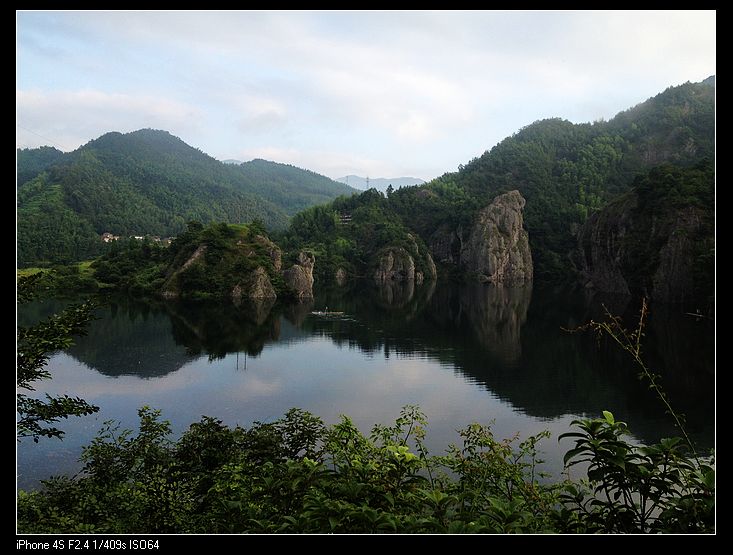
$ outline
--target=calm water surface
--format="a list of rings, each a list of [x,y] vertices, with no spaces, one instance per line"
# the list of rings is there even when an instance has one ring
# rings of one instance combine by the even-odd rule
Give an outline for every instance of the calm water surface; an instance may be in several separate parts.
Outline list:
[[[375,422],[390,423],[405,404],[418,404],[429,418],[428,444],[435,455],[459,439],[456,430],[472,422],[492,423],[497,437],[526,436],[549,428],[553,436],[542,443],[547,472],[560,473],[562,454],[570,444],[556,441],[575,417],[599,415],[605,409],[629,423],[635,439],[648,443],[676,433],[659,402],[636,377],[637,371],[615,347],[588,334],[570,334],[563,331],[602,316],[601,301],[632,326],[638,308],[631,299],[590,297],[561,290],[535,287],[504,288],[478,284],[466,286],[424,284],[420,286],[356,287],[350,290],[321,292],[312,303],[283,307],[269,302],[240,306],[188,305],[118,299],[98,312],[99,318],[73,348],[53,356],[50,362],[53,380],[41,383],[42,392],[78,395],[102,408],[96,415],[60,422],[67,434],[64,440],[41,439],[38,445],[27,439],[17,445],[18,487],[37,488],[39,479],[78,472],[81,449],[109,418],[120,422],[123,428],[137,428],[137,408],[145,404],[161,410],[178,434],[203,415],[215,416],[231,425],[275,420],[292,407],[305,408],[332,424],[345,412],[366,433]],[[688,430],[702,448],[714,445],[714,332],[711,323],[683,315],[680,309],[653,305],[646,336],[646,354],[652,368],[659,373],[675,407],[687,416]],[[20,308],[19,321],[22,326],[61,307],[58,301],[48,301]],[[310,312],[325,309],[345,312],[341,317],[318,317]]]

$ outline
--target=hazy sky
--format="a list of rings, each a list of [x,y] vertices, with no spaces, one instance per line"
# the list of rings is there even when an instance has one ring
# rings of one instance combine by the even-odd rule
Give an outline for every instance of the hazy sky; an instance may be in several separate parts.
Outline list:
[[[304,167],[335,178],[349,173],[379,177],[414,176],[429,180],[468,161],[538,118],[559,117],[579,122],[607,119],[672,85],[701,80],[715,73],[716,16],[714,11],[640,12],[22,12],[17,12],[16,90],[18,147],[33,147],[49,143],[69,151],[110,130],[125,132],[147,127],[164,129],[216,158],[247,160],[258,157]]]

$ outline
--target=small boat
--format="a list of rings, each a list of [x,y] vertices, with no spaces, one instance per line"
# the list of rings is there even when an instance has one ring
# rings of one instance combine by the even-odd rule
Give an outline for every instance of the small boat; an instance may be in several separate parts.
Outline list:
[[[343,316],[345,312],[339,311],[311,311],[310,315],[311,314],[317,316],[329,317],[336,316]]]

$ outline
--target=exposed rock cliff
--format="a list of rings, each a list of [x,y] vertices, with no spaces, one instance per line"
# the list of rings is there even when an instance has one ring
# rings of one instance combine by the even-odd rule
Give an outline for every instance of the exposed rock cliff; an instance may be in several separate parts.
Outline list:
[[[280,272],[282,267],[282,251],[277,245],[268,238],[261,235],[257,235],[254,240],[255,243],[265,249],[272,263],[275,272]]]
[[[255,269],[252,273],[239,283],[234,286],[231,293],[232,299],[235,304],[240,304],[243,297],[250,299],[275,299],[277,296],[274,288],[264,267],[260,266]]]
[[[342,268],[339,267],[336,271],[334,275],[334,277],[335,281],[338,286],[342,286],[346,283],[347,277],[346,271]]]
[[[283,271],[283,277],[287,286],[292,290],[298,299],[307,299],[313,297],[313,270],[315,262],[314,254],[304,251],[299,253],[297,263]]]
[[[603,292],[625,294],[630,294],[629,286],[624,276],[624,261],[627,253],[626,238],[632,228],[631,215],[637,204],[636,195],[628,195],[610,204],[603,210],[593,213],[579,231],[579,248],[573,259],[580,273],[583,285],[588,288],[594,288]]]
[[[160,290],[164,298],[173,298],[203,300],[208,299],[231,299],[234,304],[239,305],[246,300],[275,299],[279,293],[285,292],[279,276],[282,266],[282,253],[280,248],[265,235],[247,225],[214,224],[204,227],[199,224],[191,226],[172,248],[175,254],[165,271],[165,280]]]
[[[425,281],[434,281],[437,276],[436,266],[430,254],[422,242],[417,240],[414,235],[408,233],[406,237],[407,241],[407,248],[400,246],[390,246],[382,249],[377,253],[373,276],[378,283],[384,283],[389,281],[410,282],[420,285]]]
[[[177,278],[197,261],[204,255],[207,249],[207,245],[200,245],[186,261],[181,266],[181,267],[170,272],[164,284],[162,292],[162,296],[167,299],[173,299],[178,298],[179,292],[176,286]]]
[[[381,282],[392,281],[415,281],[415,262],[411,255],[402,247],[389,247],[381,251],[377,258],[377,266],[374,272],[374,279]]]
[[[429,242],[430,250],[435,259],[441,263],[459,265],[461,258],[461,253],[463,246],[463,228],[459,225],[456,230],[447,225],[442,225],[432,235]]]
[[[685,302],[697,297],[700,301],[701,275],[705,273],[705,250],[712,251],[713,239],[707,222],[710,210],[697,206],[667,206],[658,203],[655,207],[641,205],[635,190],[590,216],[578,234],[578,248],[572,257],[585,287],[599,291],[626,294],[637,292],[658,301],[669,302]]]
[[[494,283],[515,284],[531,281],[533,276],[532,259],[528,241],[528,233],[523,227],[523,217],[522,212],[525,205],[525,200],[517,190],[497,196],[486,208],[479,211],[468,238],[463,244],[460,253],[460,264],[466,271],[476,274],[480,280]]]

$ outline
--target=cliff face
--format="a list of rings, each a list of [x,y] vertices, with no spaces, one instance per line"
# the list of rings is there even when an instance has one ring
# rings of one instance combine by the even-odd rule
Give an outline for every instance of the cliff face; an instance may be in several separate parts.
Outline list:
[[[533,277],[533,267],[527,232],[523,227],[523,209],[526,201],[517,190],[497,196],[487,207],[479,211],[468,238],[462,245],[460,252],[460,264],[463,269],[478,276],[479,280],[498,284],[501,283],[509,285],[531,281]]]
[[[287,286],[293,291],[296,297],[300,300],[313,298],[313,285],[314,279],[313,274],[313,270],[315,263],[315,258],[313,254],[304,251],[299,253],[297,263],[283,271],[283,277]]]
[[[572,258],[584,287],[602,292],[642,294],[656,301],[669,302],[703,301],[711,297],[714,254],[714,242],[712,222],[713,206],[707,206],[688,193],[689,199],[680,198],[674,191],[675,182],[685,185],[684,179],[670,180],[667,173],[649,177],[644,189],[635,189],[591,216],[581,228],[578,237],[578,246]],[[684,176],[683,170],[673,170]]]
[[[374,279],[379,282],[394,281],[415,281],[415,263],[413,258],[403,247],[388,247],[382,251],[378,258],[377,266],[374,273]]]
[[[277,295],[265,268],[263,266],[258,267],[242,282],[237,283],[232,289],[232,301],[238,306],[241,302],[243,297],[249,299],[275,299]]]
[[[603,292],[625,294],[630,294],[628,282],[624,276],[624,267],[627,263],[628,248],[625,239],[631,232],[633,225],[631,214],[637,205],[636,195],[629,195],[610,204],[603,210],[593,213],[581,228],[578,235],[579,247],[573,258],[585,287],[596,289]]]
[[[437,276],[436,266],[429,252],[422,246],[418,242],[412,234],[408,233],[406,236],[408,248],[397,246],[390,246],[380,250],[377,255],[373,275],[374,280],[379,283],[385,283],[390,281],[407,282],[413,282],[417,285],[421,285],[425,281],[434,281]]]

